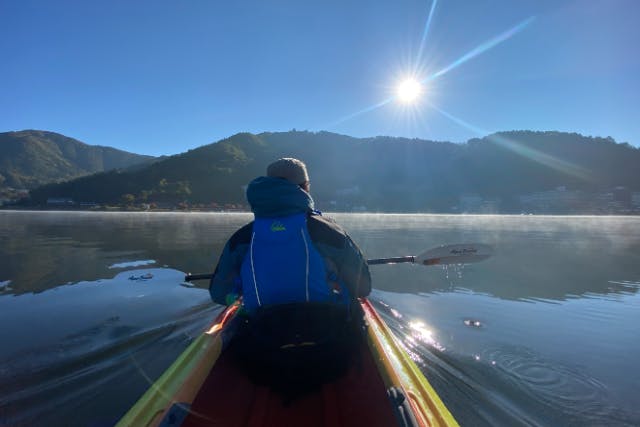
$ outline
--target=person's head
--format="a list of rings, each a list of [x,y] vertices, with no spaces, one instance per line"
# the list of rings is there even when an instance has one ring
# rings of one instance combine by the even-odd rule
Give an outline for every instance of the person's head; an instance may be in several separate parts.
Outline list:
[[[267,168],[267,176],[272,177],[283,178],[299,186],[305,191],[309,192],[310,186],[309,178],[306,166],[302,161],[294,158],[281,158],[270,164]]]

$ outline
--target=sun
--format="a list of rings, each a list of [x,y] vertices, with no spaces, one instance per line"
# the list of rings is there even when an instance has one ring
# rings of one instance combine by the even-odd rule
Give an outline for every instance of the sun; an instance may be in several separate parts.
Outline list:
[[[398,84],[396,91],[397,96],[398,100],[404,103],[409,104],[416,102],[418,98],[423,94],[424,89],[422,84],[413,78],[409,78],[402,81]]]

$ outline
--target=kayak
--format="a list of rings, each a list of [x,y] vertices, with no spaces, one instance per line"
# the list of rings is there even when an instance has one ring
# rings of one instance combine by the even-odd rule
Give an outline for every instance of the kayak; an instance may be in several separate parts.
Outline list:
[[[232,333],[230,326],[241,310],[239,302],[227,307],[201,335],[191,344],[123,417],[117,426],[316,426],[458,426],[456,421],[422,373],[401,346],[390,329],[367,299],[360,299],[359,303],[364,316],[365,324],[361,350],[344,374],[324,384],[316,390],[291,401],[283,400],[277,392],[264,385],[254,383],[233,359],[233,355],[225,346]]]

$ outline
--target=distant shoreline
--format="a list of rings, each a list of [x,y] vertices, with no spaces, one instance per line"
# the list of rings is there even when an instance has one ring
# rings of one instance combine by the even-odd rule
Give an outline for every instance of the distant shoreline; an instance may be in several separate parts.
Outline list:
[[[378,211],[374,212],[358,211],[321,211],[325,214],[330,215],[354,214],[352,215],[422,215],[445,216],[458,216],[462,217],[467,216],[480,216],[484,217],[497,216],[522,217],[597,217],[640,217],[640,213],[618,214],[613,213],[609,214],[585,213],[515,213],[472,213],[422,212],[386,212]],[[150,209],[148,210],[136,209],[111,208],[107,209],[80,209],[76,208],[64,209],[32,208],[16,208],[0,207],[0,212],[28,212],[37,213],[41,212],[62,213],[145,213],[202,213],[235,214],[252,214],[252,212],[247,210],[219,210],[189,209],[185,210],[179,209]]]

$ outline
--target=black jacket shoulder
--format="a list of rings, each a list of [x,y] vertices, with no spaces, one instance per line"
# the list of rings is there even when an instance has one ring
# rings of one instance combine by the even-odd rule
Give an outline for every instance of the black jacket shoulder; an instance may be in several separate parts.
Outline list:
[[[312,240],[316,243],[321,243],[340,249],[344,248],[347,243],[347,234],[333,219],[318,215],[311,215],[308,217],[307,226]]]
[[[228,242],[229,248],[232,252],[236,249],[238,245],[245,244],[249,244],[251,240],[252,231],[253,227],[253,221],[238,229],[230,238]]]

